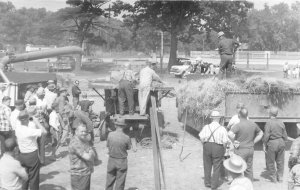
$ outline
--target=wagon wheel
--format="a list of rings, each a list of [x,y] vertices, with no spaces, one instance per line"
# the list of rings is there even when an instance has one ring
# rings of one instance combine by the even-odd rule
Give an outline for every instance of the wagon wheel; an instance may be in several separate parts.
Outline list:
[[[105,141],[107,139],[108,133],[108,123],[104,120],[102,120],[99,127],[99,131],[100,141]]]

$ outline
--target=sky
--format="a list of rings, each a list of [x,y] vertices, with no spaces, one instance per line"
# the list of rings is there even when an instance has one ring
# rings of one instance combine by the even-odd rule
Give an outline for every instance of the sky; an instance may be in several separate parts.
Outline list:
[[[68,6],[66,3],[66,0],[8,0],[10,1],[13,3],[16,8],[26,7],[27,8],[32,8],[30,7],[37,8],[45,8],[50,11],[56,11],[61,8]],[[263,9],[265,3],[269,4],[271,6],[278,3],[283,2],[287,3],[290,5],[298,0],[249,0],[253,2],[254,2],[254,8],[259,9]],[[133,0],[123,0],[126,1],[135,1]],[[6,2],[7,0],[0,0]]]

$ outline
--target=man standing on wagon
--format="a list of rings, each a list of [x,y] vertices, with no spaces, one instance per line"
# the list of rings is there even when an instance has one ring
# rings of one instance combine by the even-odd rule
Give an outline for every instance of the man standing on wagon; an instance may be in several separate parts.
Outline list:
[[[140,115],[145,115],[149,96],[151,87],[152,81],[157,81],[161,83],[163,83],[159,76],[158,76],[154,70],[156,67],[156,62],[148,62],[148,65],[140,71],[140,75],[139,92],[138,96],[139,100]]]
[[[218,50],[220,55],[221,63],[220,61],[220,66],[219,79],[223,79],[225,72],[225,77],[227,72],[228,73],[231,72],[232,68],[233,58],[233,56],[236,50],[239,46],[240,45],[239,42],[233,39],[227,39],[225,36],[224,31],[223,33],[222,31],[218,33],[219,42],[218,45]]]
[[[121,71],[121,76],[122,76],[119,82],[119,88],[118,97],[119,103],[120,115],[124,115],[125,109],[125,102],[127,98],[129,113],[131,115],[135,114],[134,113],[134,82],[136,81],[134,72],[131,70],[130,69],[130,64],[128,63],[127,62],[124,66],[124,70]]]

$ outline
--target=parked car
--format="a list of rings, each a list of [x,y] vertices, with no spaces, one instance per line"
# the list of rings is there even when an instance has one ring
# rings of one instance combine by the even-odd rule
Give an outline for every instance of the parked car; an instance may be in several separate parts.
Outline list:
[[[179,77],[181,78],[185,76],[185,74],[189,73],[192,69],[193,68],[192,64],[192,60],[187,58],[177,58],[176,62],[174,64],[171,68],[170,70],[170,74],[172,74],[176,76],[174,77]]]
[[[103,60],[99,58],[90,57],[86,57],[82,59],[81,65],[81,69],[84,70],[98,70],[100,67],[102,63],[103,65]]]
[[[55,62],[50,62],[48,65],[48,70],[49,72],[62,71],[70,71],[74,70],[76,63],[75,59],[71,56],[59,56],[58,58],[57,56],[57,61]]]

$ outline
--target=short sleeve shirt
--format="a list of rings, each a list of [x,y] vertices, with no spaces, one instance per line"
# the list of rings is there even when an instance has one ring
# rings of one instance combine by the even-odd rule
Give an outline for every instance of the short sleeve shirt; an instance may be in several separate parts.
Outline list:
[[[244,148],[253,148],[254,144],[254,140],[256,136],[256,134],[260,132],[261,130],[256,123],[252,122],[253,121],[242,119],[239,123],[232,127],[231,131],[235,134],[235,140],[239,141],[240,143],[239,147]]]
[[[49,125],[54,128],[58,131],[59,129],[60,124],[58,115],[54,109],[50,114],[49,117]]]
[[[122,159],[127,158],[128,155],[127,150],[129,150],[131,146],[131,142],[129,136],[119,131],[113,131],[115,132],[110,132],[107,141],[107,146],[109,150],[109,156],[113,158],[115,158]]]
[[[11,156],[7,154],[4,154],[2,158],[0,160],[0,175],[1,187],[10,190],[21,190],[22,188],[22,184],[23,182],[17,174],[19,171],[24,170],[19,161],[15,159]]]
[[[69,145],[69,149],[70,167],[70,171],[71,175],[88,175],[92,173],[93,171],[93,167],[92,163],[86,161],[81,157],[85,151],[87,151],[90,147],[87,143],[83,143],[78,137],[74,136]]]
[[[22,125],[18,125],[20,126],[17,126],[15,132],[17,139],[18,145],[21,153],[30,153],[35,151],[38,149],[37,140],[38,137],[41,137],[42,133],[42,130],[40,129],[36,129],[26,126]]]
[[[10,121],[11,109],[7,106],[3,104],[0,104],[0,131],[8,131],[12,130],[10,123]]]

